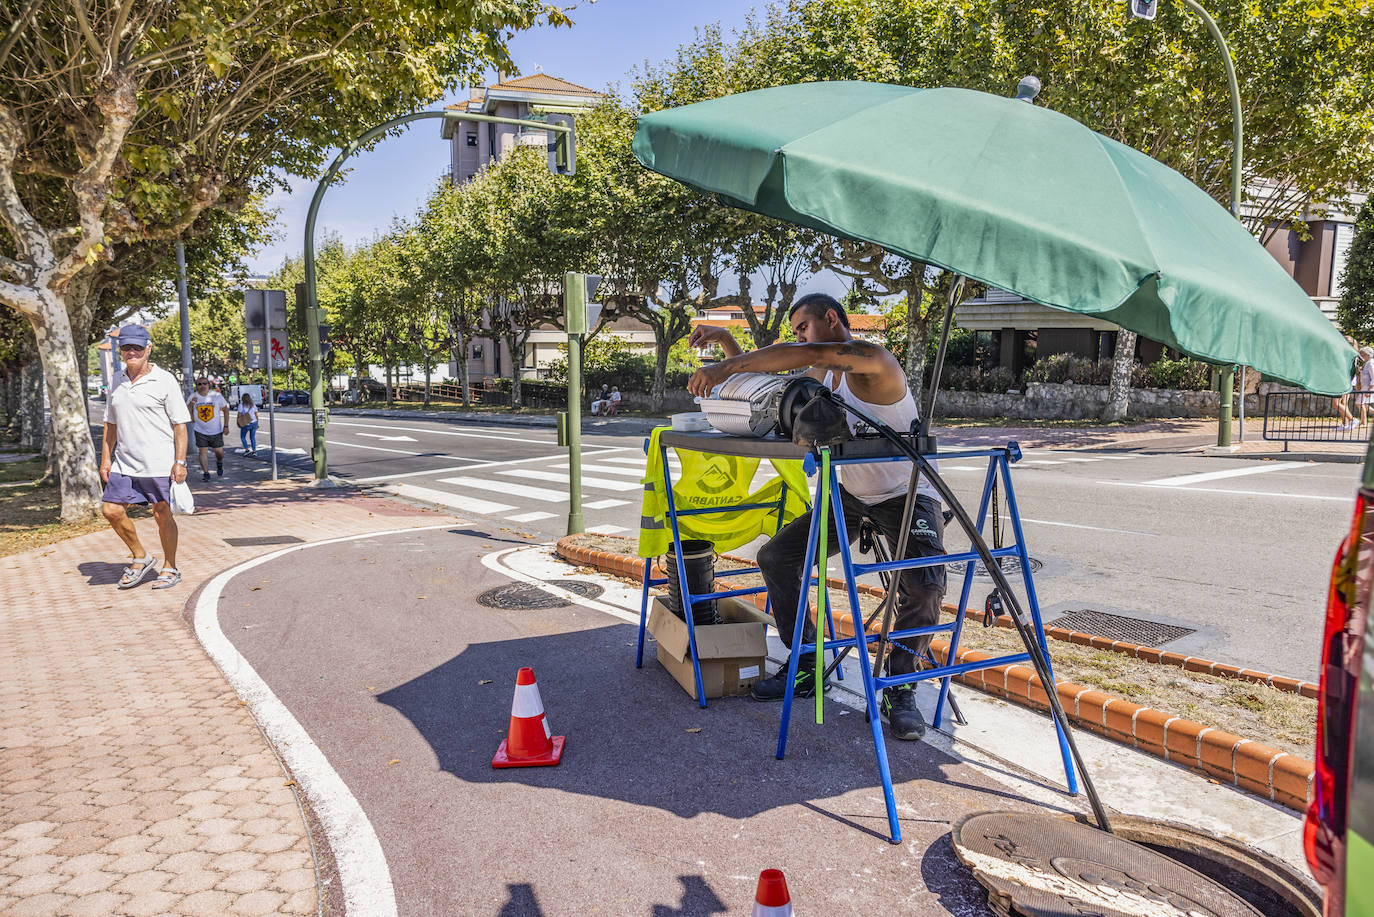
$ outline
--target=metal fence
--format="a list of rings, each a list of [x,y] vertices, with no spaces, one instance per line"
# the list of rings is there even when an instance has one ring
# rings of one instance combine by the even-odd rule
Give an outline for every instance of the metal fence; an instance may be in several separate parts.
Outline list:
[[[1287,452],[1289,442],[1363,443],[1369,441],[1374,421],[1374,391],[1355,391],[1339,399],[1305,392],[1279,392],[1266,394],[1262,439],[1283,442]],[[1337,404],[1342,404],[1354,419],[1346,421]]]

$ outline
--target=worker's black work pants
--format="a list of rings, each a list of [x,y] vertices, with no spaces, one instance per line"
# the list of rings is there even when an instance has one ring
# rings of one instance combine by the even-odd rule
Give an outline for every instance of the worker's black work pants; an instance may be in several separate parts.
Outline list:
[[[792,648],[811,519],[810,511],[789,523],[758,551],[758,562],[771,602],[771,609],[783,643]],[[934,565],[897,572],[894,630],[928,626],[937,623],[946,586],[945,565]],[[866,517],[887,540],[889,556],[895,556],[901,529],[905,495],[870,506],[851,495],[841,487],[837,495],[843,509],[846,531],[851,545],[859,536],[861,523]],[[917,496],[906,548],[907,559],[943,554],[943,520],[939,502],[926,496]],[[916,671],[916,656],[929,646],[929,635],[902,640],[890,646],[888,674],[906,674]],[[832,518],[828,520],[827,552],[832,556],[840,550]],[[804,625],[803,642],[815,642],[815,627],[809,619]],[[809,654],[798,661],[801,671],[814,666],[814,656]],[[832,598],[840,593],[832,589]]]

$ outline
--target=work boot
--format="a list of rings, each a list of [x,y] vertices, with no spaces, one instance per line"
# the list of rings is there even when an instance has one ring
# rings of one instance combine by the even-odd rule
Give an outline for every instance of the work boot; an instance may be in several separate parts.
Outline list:
[[[764,701],[784,700],[787,688],[788,665],[784,665],[770,677],[755,682],[751,689],[751,695],[755,700]],[[815,696],[815,686],[814,657],[806,657],[800,660],[792,694],[796,698],[810,698]]]
[[[922,739],[926,731],[926,723],[916,701],[916,693],[913,684],[904,684],[886,688],[880,708],[881,715],[888,720],[891,734],[895,738],[908,741],[917,741]]]

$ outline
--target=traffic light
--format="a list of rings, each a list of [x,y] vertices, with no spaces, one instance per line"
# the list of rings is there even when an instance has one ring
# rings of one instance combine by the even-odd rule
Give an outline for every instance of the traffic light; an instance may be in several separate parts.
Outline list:
[[[545,119],[546,123],[567,125],[567,133],[558,131],[547,131],[548,143],[547,147],[549,172],[556,175],[575,175],[575,137],[574,120],[571,115],[550,113]]]
[[[565,332],[570,335],[587,333],[601,312],[601,305],[593,303],[596,291],[602,279],[600,275],[567,272],[565,276]]]

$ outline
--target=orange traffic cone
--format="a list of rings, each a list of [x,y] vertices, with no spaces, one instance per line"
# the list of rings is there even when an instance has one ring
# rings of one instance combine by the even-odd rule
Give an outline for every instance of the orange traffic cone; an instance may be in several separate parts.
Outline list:
[[[499,768],[558,765],[565,743],[565,736],[553,736],[546,720],[543,705],[532,669],[528,667],[519,668],[507,739],[502,741],[492,761],[492,767]]]
[[[761,872],[757,886],[756,899],[753,910],[753,917],[792,917],[793,909],[784,874],[779,869],[766,869]]]

